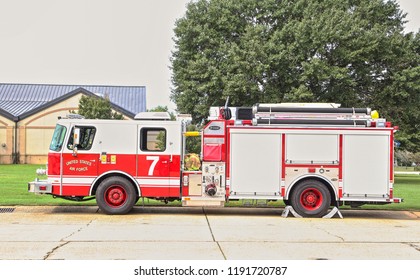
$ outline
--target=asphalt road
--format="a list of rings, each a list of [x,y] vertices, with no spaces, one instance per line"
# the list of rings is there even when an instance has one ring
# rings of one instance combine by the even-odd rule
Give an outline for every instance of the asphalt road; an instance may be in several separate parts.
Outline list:
[[[13,212],[6,212],[8,207],[0,206],[0,260],[44,260],[48,259],[87,260],[193,260],[307,260],[322,259],[345,260],[420,260],[420,212],[394,211],[352,210],[342,211],[344,218],[320,219],[281,217],[282,209],[260,208],[256,209],[238,208],[222,208],[136,207],[130,214],[122,216],[110,216],[100,213],[97,207],[16,207]]]

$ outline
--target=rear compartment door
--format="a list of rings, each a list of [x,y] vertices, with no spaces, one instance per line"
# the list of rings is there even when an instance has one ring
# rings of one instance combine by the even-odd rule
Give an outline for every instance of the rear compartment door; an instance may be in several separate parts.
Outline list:
[[[387,196],[390,182],[389,174],[390,166],[390,142],[389,135],[344,135],[343,146],[343,193],[344,197],[358,197],[363,198],[374,197],[383,198]]]

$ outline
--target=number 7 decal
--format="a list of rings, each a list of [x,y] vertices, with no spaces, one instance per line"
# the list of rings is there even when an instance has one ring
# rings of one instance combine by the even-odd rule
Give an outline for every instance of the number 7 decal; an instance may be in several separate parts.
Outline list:
[[[159,160],[159,156],[147,156],[146,159],[147,160],[153,161],[152,162],[149,168],[148,174],[149,176],[153,176],[154,170],[156,165]]]

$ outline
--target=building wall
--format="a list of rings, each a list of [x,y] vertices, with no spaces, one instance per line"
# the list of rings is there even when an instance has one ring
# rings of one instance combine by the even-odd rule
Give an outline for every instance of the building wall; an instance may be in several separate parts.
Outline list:
[[[8,119],[1,116],[0,117],[0,164],[5,164],[12,163],[13,161],[13,155],[14,135],[14,131],[15,123],[12,121]]]
[[[80,93],[69,98],[57,104],[43,110],[22,120],[18,124],[18,137],[20,157],[20,163],[33,164],[46,164],[49,146],[58,117],[64,117],[68,114],[70,110],[76,110],[77,112],[80,98],[84,94]]]
[[[20,163],[35,164],[46,164],[47,160],[48,149],[58,117],[64,117],[68,114],[70,110],[77,110],[79,101],[82,95],[83,94],[78,94],[43,110],[22,120],[18,123],[19,139]]]

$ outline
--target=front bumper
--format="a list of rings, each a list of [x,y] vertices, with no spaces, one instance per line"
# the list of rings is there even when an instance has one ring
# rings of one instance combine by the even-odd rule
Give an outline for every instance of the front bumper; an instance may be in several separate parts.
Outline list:
[[[46,180],[34,180],[36,181],[29,182],[28,185],[28,192],[39,194],[51,194],[52,192],[52,184],[50,183]]]

